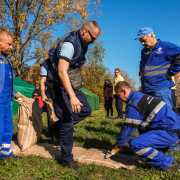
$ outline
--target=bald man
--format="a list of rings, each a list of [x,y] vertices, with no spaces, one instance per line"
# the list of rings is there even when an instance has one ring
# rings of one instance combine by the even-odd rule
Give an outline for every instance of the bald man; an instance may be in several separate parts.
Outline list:
[[[88,49],[88,45],[94,42],[97,38],[100,32],[100,29],[98,25],[95,21],[89,21],[84,24],[79,30],[71,32],[65,39],[62,44],[59,50],[59,42],[56,48],[53,58],[52,67],[52,72],[56,81],[53,83],[54,89],[55,99],[53,100],[53,104],[56,115],[60,120],[55,123],[48,128],[49,132],[52,133],[56,132],[55,136],[60,140],[61,148],[61,155],[64,165],[70,168],[77,169],[81,168],[74,161],[72,152],[73,144],[73,131],[74,125],[83,120],[91,114],[91,108],[84,94],[79,90],[82,86],[75,89],[73,84],[80,84],[69,78],[68,72],[72,72],[72,70],[82,69],[81,68],[85,62],[85,55]],[[85,85],[81,80],[80,85]],[[72,77],[78,76],[79,72]]]
[[[7,54],[12,48],[13,39],[11,35],[7,32],[4,31],[0,32],[0,160],[8,157],[12,157],[12,153],[13,153],[10,148],[10,144],[12,139],[13,131],[13,121],[12,116],[11,101],[13,96],[17,93],[13,87],[13,80],[14,76],[13,67],[11,66],[11,62],[9,57]]]

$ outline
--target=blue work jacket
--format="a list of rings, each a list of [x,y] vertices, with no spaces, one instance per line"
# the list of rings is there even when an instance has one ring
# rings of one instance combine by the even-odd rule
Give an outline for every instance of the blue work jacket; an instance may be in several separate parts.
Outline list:
[[[151,50],[150,55],[147,56],[147,49],[143,48],[141,52],[140,71],[142,75],[141,80],[142,88],[142,92],[146,93],[167,88],[169,88],[175,85],[171,77],[170,76],[172,76],[180,72],[180,47],[168,42],[164,42],[160,40],[159,39],[155,47]],[[165,74],[167,70],[169,75],[168,78]]]
[[[179,116],[167,106],[164,102],[159,100],[159,104],[155,106],[149,116],[145,118],[139,110],[131,105],[127,105],[132,103],[136,106],[143,97],[145,94],[132,90],[131,91],[126,102],[127,103],[126,110],[126,115],[124,124],[121,129],[118,140],[117,139],[116,143],[118,147],[123,147],[131,138],[136,129],[138,128],[140,132],[146,132],[150,130],[164,129],[165,130],[180,129],[180,125]],[[155,97],[149,96],[148,95],[149,100],[148,103],[151,103],[152,99],[156,99]]]
[[[5,68],[4,61],[1,57],[0,55],[0,97],[1,97],[3,89],[5,77]],[[13,80],[12,83],[11,88],[12,86],[11,91],[11,97],[12,97],[17,93],[13,86]],[[4,54],[6,57],[10,65],[11,65],[11,63],[10,59],[8,55]],[[11,67],[11,71],[13,79],[14,77],[14,73],[12,65]]]

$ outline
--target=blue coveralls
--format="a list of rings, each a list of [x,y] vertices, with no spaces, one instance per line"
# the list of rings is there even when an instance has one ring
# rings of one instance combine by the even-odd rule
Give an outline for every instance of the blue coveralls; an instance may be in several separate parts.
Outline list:
[[[144,96],[144,94],[133,90],[131,91],[126,102],[127,103],[126,110],[126,116],[124,125],[121,129],[119,137],[116,143],[118,147],[123,147],[126,143],[130,141],[130,147],[135,154],[139,155],[142,159],[151,164],[159,167],[165,169],[170,166],[173,162],[174,158],[173,156],[169,156],[164,154],[159,151],[161,148],[165,148],[178,141],[179,139],[178,135],[170,131],[180,129],[180,125],[179,116],[166,105],[166,103],[148,95]],[[143,108],[139,109],[131,105],[131,103],[137,106],[140,101],[143,97],[147,97],[146,98],[147,105],[152,105],[152,111],[148,112],[148,116],[145,118],[140,112]],[[138,127],[139,129],[140,135],[132,140],[130,140],[133,134]],[[154,101],[159,101],[158,104],[153,105]],[[148,111],[149,107],[145,110]]]
[[[14,88],[13,90],[13,76],[14,78],[13,70],[10,64],[10,60],[8,56],[6,54],[6,57],[9,63],[4,62],[4,60],[0,57],[0,81],[1,86],[0,87],[0,159],[2,159],[8,157],[12,157],[13,152],[11,151],[10,146],[12,138],[13,132],[13,123],[12,114],[11,103],[12,95],[17,93],[16,92]],[[2,88],[2,92],[1,90]]]
[[[81,109],[80,113],[76,113],[72,112],[69,95],[67,93],[64,89],[62,85],[63,84],[55,83],[54,81],[54,88],[55,100],[53,100],[53,104],[56,116],[60,119],[60,120],[53,124],[55,126],[60,127],[60,131],[59,136],[61,148],[61,154],[62,160],[66,162],[70,162],[73,161],[73,156],[72,152],[73,144],[73,139],[74,125],[83,120],[91,114],[91,108],[89,104],[85,95],[79,90],[74,90],[76,96],[83,105]],[[76,31],[74,31],[69,34],[64,41],[65,42],[70,42],[74,45],[75,52],[71,60],[66,57],[62,56],[58,53],[60,52],[59,46],[59,42],[54,53],[53,58],[52,64],[51,71],[49,71],[48,78],[53,81],[54,79],[59,81],[58,68],[59,59],[63,59],[70,62],[69,68],[68,70],[79,68],[85,63],[85,53],[87,52],[88,46],[86,42],[84,40],[81,35],[80,30]]]
[[[180,47],[177,46],[171,43],[158,40],[158,41],[154,48],[151,50],[150,55],[147,56],[147,49],[145,48],[141,51],[140,72],[142,72],[141,82],[142,86],[142,92],[153,96],[166,102],[169,107],[172,108],[171,93],[171,89],[169,88],[175,85],[171,77],[167,77],[165,74],[167,70],[170,76],[172,76],[180,72]]]

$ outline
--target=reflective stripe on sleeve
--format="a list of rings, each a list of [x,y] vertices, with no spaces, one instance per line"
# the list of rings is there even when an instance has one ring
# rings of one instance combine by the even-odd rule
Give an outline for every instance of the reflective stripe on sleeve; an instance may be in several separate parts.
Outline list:
[[[149,115],[144,123],[141,124],[142,127],[144,127],[148,126],[151,121],[160,110],[166,103],[162,101],[153,109],[153,110]]]
[[[140,125],[142,121],[140,120],[133,119],[127,118],[125,119],[125,123],[129,123],[133,124]]]

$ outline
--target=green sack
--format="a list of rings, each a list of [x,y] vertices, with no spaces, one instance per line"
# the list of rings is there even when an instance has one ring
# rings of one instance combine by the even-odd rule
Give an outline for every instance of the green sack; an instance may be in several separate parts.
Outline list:
[[[73,89],[75,90],[77,89],[81,89],[84,85],[85,87],[85,80],[82,74],[82,72],[81,68],[78,68],[68,71],[69,78]]]

